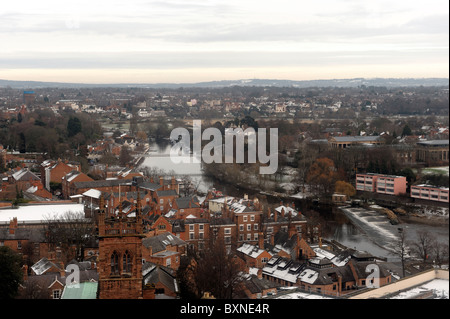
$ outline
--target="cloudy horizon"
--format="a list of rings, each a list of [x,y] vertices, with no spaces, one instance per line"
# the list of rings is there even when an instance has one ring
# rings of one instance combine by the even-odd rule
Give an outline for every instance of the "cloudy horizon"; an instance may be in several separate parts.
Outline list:
[[[368,78],[379,77],[401,78],[412,77],[448,77],[448,48],[449,6],[447,1],[433,0],[426,3],[418,1],[380,1],[367,3],[357,0],[325,0],[314,3],[288,0],[269,1],[263,0],[195,1],[191,0],[165,1],[90,1],[64,2],[48,0],[37,1],[18,1],[4,4],[0,9],[0,58],[0,79],[66,82],[115,83],[188,83],[216,80],[232,80],[254,78],[305,80],[364,77]]]

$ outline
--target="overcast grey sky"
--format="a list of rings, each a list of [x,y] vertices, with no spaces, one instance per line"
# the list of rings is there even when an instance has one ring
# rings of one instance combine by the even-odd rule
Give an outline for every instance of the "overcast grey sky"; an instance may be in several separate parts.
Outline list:
[[[100,83],[135,82],[195,82],[213,80],[259,78],[302,80],[361,77],[448,77],[449,43],[449,6],[446,0],[410,1],[400,0],[393,1],[329,0],[310,1],[294,0],[231,0],[225,1],[203,0],[131,0],[127,1],[109,0],[56,1],[52,0],[28,1],[15,0],[3,3],[0,9],[0,79]]]

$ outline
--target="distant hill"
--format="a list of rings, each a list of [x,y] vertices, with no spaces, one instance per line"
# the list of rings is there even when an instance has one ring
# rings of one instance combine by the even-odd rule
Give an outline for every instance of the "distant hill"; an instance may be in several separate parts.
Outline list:
[[[54,88],[112,87],[128,87],[151,88],[178,88],[182,87],[187,88],[191,87],[200,88],[217,88],[237,86],[278,87],[296,87],[300,88],[315,87],[356,87],[364,85],[369,86],[397,87],[416,86],[449,86],[449,78],[354,78],[352,79],[307,80],[303,81],[264,79],[248,79],[227,81],[229,80],[192,83],[158,83],[154,84],[142,83],[95,84],[83,83],[44,82],[36,81],[13,81],[0,79],[0,87],[8,87],[19,89]]]

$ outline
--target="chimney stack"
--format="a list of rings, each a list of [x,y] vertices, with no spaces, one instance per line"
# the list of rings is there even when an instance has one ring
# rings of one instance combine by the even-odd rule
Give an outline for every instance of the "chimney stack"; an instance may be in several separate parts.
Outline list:
[[[17,217],[14,217],[11,221],[10,219],[9,234],[11,234],[11,235],[15,234],[15,230],[17,229],[18,225],[17,221]]]
[[[64,268],[64,263],[62,262],[58,263],[60,264],[60,273],[61,277],[65,277],[66,275],[65,266]]]
[[[264,249],[264,235],[261,231],[258,236],[258,241],[259,247],[260,249]]]
[[[25,282],[28,278],[28,267],[25,263],[25,266],[24,264],[22,268],[23,272],[23,279]]]

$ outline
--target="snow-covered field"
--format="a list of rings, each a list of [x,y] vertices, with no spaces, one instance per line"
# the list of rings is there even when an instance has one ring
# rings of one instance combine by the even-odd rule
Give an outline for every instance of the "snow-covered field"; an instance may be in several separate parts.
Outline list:
[[[443,166],[441,167],[431,167],[422,169],[421,172],[423,174],[442,174],[448,176],[449,176],[449,166]]]

